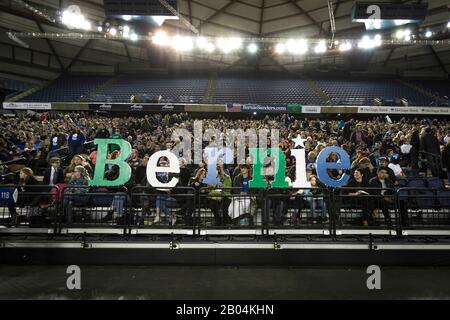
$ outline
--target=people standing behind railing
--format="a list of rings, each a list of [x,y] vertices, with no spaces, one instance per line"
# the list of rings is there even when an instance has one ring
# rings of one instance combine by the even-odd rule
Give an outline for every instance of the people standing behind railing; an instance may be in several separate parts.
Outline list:
[[[388,168],[383,166],[377,169],[377,176],[371,179],[368,186],[375,189],[371,189],[371,194],[377,197],[373,197],[371,203],[371,215],[369,218],[369,224],[373,224],[375,221],[372,219],[377,216],[380,208],[384,216],[386,222],[388,226],[392,226],[392,223],[389,211],[389,207],[393,205],[394,201],[393,196],[394,181],[393,183],[389,178]]]
[[[448,181],[450,184],[450,139],[448,139],[442,153],[442,163],[444,168],[446,168]]]
[[[215,189],[208,193],[207,205],[211,210],[214,216],[216,226],[221,226],[225,224],[229,223],[230,219],[228,215],[228,208],[231,202],[230,198],[232,185],[231,179],[229,175],[225,172],[223,165],[216,165],[217,175],[218,180],[219,178],[219,184],[212,184],[207,186]]]
[[[430,127],[425,129],[425,133],[422,138],[421,145],[422,150],[425,152],[425,156],[427,161],[427,168],[430,170],[433,177],[439,177],[440,173],[440,147],[439,142],[435,134]]]
[[[194,189],[194,195],[195,199],[198,199],[199,203],[197,203],[197,206],[200,207],[205,205],[205,203],[202,203],[203,198],[199,196],[202,191],[205,192],[205,188],[208,186],[203,181],[206,177],[207,170],[203,168],[199,168],[196,172],[195,176],[191,179],[188,186]],[[187,225],[191,225],[193,221],[194,201],[192,198],[188,198],[189,203],[188,210],[185,215],[185,220]]]
[[[346,185],[349,189],[344,191],[346,195],[351,197],[347,198],[345,202],[349,204],[354,205],[361,207],[362,211],[361,221],[362,225],[366,227],[369,225],[370,215],[369,204],[370,200],[367,196],[371,195],[366,188],[369,188],[369,184],[368,180],[364,178],[361,170],[358,169],[354,171],[353,176]]]
[[[303,195],[310,208],[310,213],[309,211],[308,219],[313,223],[320,223],[326,221],[328,217],[327,209],[326,204],[324,197],[324,191],[325,187],[318,179],[314,174],[309,177],[309,181],[311,185],[311,189],[304,189]]]
[[[239,218],[248,217],[250,224],[252,224],[253,220],[253,216],[251,210],[252,202],[251,191],[249,187],[249,183],[251,179],[250,170],[250,166],[246,164],[240,164],[240,173],[234,178],[233,183],[233,192],[234,194],[238,193],[240,195],[233,197],[228,210],[228,213],[231,219],[235,219]]]
[[[176,199],[170,196],[171,192],[171,189],[157,189],[156,204],[156,214],[152,224],[156,224],[160,222],[162,213],[166,217],[170,217],[170,225],[173,226],[175,225],[177,220],[176,216],[170,209],[174,208],[178,205]],[[165,172],[159,172],[155,175],[160,182],[165,183],[169,182],[170,178],[169,173]],[[170,162],[165,158],[160,158],[158,166],[161,167],[168,167]]]
[[[68,182],[67,188],[64,190],[63,207],[65,210],[66,222],[71,225],[73,216],[72,213],[73,206],[78,205],[83,205],[87,203],[88,199],[85,195],[89,191],[88,187],[88,183],[90,179],[85,168],[81,165],[77,165],[74,169]]]
[[[12,225],[17,225],[18,221],[18,217],[16,209],[17,206],[27,206],[34,207],[38,205],[40,201],[39,195],[35,194],[26,194],[28,193],[39,192],[32,187],[40,184],[35,177],[33,171],[27,167],[23,167],[19,172],[19,176],[15,179],[14,184],[18,186],[18,199],[16,203],[8,203],[8,209],[11,216],[11,221]]]

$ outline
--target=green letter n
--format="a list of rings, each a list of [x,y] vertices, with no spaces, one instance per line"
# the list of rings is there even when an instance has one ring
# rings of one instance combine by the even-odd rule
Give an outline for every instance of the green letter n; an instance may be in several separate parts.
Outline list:
[[[288,184],[285,173],[286,169],[286,161],[284,153],[278,148],[272,148],[264,151],[260,148],[250,148],[249,151],[253,158],[253,179],[249,183],[250,188],[267,188],[267,183],[262,174],[263,167],[262,162],[265,157],[270,155],[275,158],[275,165],[274,180],[272,183],[271,187],[276,188],[287,188]]]

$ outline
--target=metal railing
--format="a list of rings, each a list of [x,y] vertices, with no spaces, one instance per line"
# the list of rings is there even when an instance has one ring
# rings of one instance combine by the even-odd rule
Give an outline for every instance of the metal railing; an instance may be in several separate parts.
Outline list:
[[[202,188],[178,187],[169,189],[145,187],[136,187],[131,190],[124,188],[100,188],[68,186],[63,190],[55,186],[34,186],[0,185],[0,233],[19,233],[23,232],[65,234],[76,233],[143,235],[173,234],[206,236],[213,235],[314,235],[332,236],[368,234],[379,235],[394,235],[423,234],[450,235],[450,189],[415,188],[385,189],[365,188],[363,192],[356,188],[322,189],[318,188],[292,189],[254,189],[245,194],[241,188]]]

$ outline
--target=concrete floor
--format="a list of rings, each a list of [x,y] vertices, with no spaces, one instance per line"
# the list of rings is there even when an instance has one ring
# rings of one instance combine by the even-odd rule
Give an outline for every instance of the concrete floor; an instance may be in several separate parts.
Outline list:
[[[450,267],[430,268],[381,267],[381,290],[368,290],[366,286],[367,275],[365,268],[319,267],[300,268],[252,267],[229,267],[153,266],[149,267],[123,266],[81,266],[81,290],[70,291],[66,287],[67,274],[65,266],[4,266],[0,267],[0,299],[190,299],[194,300],[223,299],[361,299],[450,299]]]

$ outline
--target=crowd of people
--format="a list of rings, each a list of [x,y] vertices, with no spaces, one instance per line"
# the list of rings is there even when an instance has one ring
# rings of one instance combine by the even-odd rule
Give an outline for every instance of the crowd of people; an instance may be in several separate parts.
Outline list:
[[[137,186],[149,187],[146,175],[146,167],[150,156],[159,150],[171,150],[179,143],[179,139],[171,140],[174,129],[185,129],[193,132],[194,120],[202,120],[203,129],[217,129],[222,132],[232,129],[279,129],[280,135],[279,147],[286,156],[286,176],[293,181],[295,177],[295,158],[291,156],[290,150],[296,148],[292,139],[299,135],[306,140],[304,144],[308,179],[312,186],[310,190],[289,190],[285,201],[270,201],[274,223],[283,224],[287,207],[298,209],[289,219],[292,224],[300,223],[300,209],[309,208],[308,218],[314,222],[327,220],[326,201],[317,196],[324,188],[316,174],[315,161],[320,151],[327,146],[340,146],[351,156],[351,178],[347,185],[354,190],[348,192],[352,197],[372,192],[367,190],[374,188],[378,189],[377,194],[384,195],[387,190],[406,183],[409,177],[421,174],[444,178],[450,177],[450,122],[445,119],[431,119],[403,118],[397,121],[380,117],[362,120],[337,118],[317,119],[308,119],[300,115],[287,115],[267,116],[258,118],[251,116],[236,119],[221,115],[210,119],[185,113],[163,114],[146,114],[142,116],[108,116],[91,113],[41,113],[27,112],[12,118],[0,118],[0,154],[2,182],[21,186],[24,191],[27,185],[64,186],[68,192],[79,194],[87,191],[88,181],[93,177],[97,156],[93,140],[97,138],[126,139],[132,146],[132,154],[127,160],[132,170],[132,177],[125,185],[128,191]],[[204,183],[208,168],[205,162],[190,165],[182,156],[178,155],[180,159],[180,169],[178,187],[191,187],[196,193],[207,192],[202,205],[210,209],[214,215],[214,225],[223,225],[239,221],[251,214],[251,208],[259,205],[253,195],[260,191],[248,188],[252,173],[251,159],[241,164],[218,164],[215,173],[219,182],[211,186]],[[151,206],[156,208],[152,223],[160,223],[162,217],[169,217],[169,224],[177,224],[177,216],[171,213],[173,207],[183,207],[185,224],[192,224],[194,205],[180,188],[169,190],[155,190],[157,196],[152,200],[143,196],[139,198],[144,212]],[[360,222],[366,226],[372,223],[372,213],[378,209],[375,204],[365,209]],[[113,196],[112,204],[115,214],[122,214],[124,196]],[[119,166],[108,166],[104,179],[115,180],[119,174]],[[115,159],[121,154],[117,146],[111,145],[108,158]],[[80,203],[80,195],[65,203],[66,208]],[[344,172],[340,170],[329,170],[330,177],[339,178]],[[157,178],[162,182],[171,179],[167,173],[160,173]],[[9,205],[11,217],[15,215],[16,205]],[[167,159],[160,158],[159,166],[168,165]],[[388,211],[383,210],[386,222],[390,223]],[[204,148],[215,141],[203,141]],[[271,177],[268,173],[266,179],[270,186]],[[72,221],[69,209],[68,220]]]

